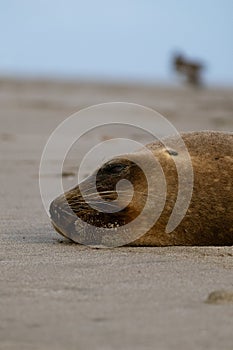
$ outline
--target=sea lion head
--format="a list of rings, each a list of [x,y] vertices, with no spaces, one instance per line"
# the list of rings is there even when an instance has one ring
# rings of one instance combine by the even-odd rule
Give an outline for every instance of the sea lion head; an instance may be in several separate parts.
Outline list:
[[[96,246],[101,245],[105,228],[112,229],[113,232],[134,220],[142,210],[147,199],[147,180],[143,170],[138,164],[142,161],[145,163],[145,156],[139,152],[134,154],[128,159],[121,157],[116,157],[105,163],[91,175],[83,181],[77,186],[55,199],[50,206],[50,212],[52,223],[56,230],[63,235],[77,242]],[[147,158],[147,167],[151,166]],[[95,233],[98,229],[98,235]]]

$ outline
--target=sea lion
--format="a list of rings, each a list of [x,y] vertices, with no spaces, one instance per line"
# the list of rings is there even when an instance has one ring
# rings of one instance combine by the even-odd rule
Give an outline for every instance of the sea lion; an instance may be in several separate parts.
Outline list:
[[[192,164],[194,178],[192,197],[187,212],[178,226],[171,233],[166,233],[166,226],[176,201],[178,186],[178,176],[174,158],[178,159],[183,167],[187,166],[176,148],[166,149],[163,142],[157,141],[146,146],[154,155],[161,165],[166,179],[167,191],[165,206],[159,218],[151,229],[129,244],[135,246],[152,246],[191,245],[203,246],[218,245],[233,245],[233,133],[203,131],[199,132],[182,133],[181,136],[188,150]],[[90,185],[92,177],[96,176],[96,188],[105,201],[106,205],[111,207],[111,202],[117,198],[116,185],[120,179],[127,179],[134,185],[133,197],[129,204],[122,210],[111,213],[100,213],[86,203],[80,192],[80,186],[77,186],[51,202],[50,211],[52,223],[57,231],[70,239],[74,240],[75,232],[85,231],[82,226],[76,225],[76,217],[81,218],[83,223],[90,223],[97,227],[120,227],[132,221],[141,211],[145,204],[147,196],[147,183],[143,171],[133,162],[121,156],[113,159],[106,163],[82,183],[93,203],[95,203],[95,195]],[[134,159],[141,158],[148,162],[145,154],[141,151],[133,153]],[[156,196],[153,204],[156,206]],[[142,221],[142,233],[144,223]],[[155,174],[151,173],[151,178]]]

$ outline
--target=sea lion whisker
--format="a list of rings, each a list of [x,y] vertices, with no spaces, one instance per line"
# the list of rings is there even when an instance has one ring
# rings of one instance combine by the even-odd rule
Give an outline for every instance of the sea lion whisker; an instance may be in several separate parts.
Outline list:
[[[93,193],[89,195],[89,194],[84,196],[85,198],[94,197],[96,196],[96,198],[100,195],[107,194],[111,195],[112,194],[123,194],[127,196],[132,197],[132,194],[127,192],[129,191],[127,190],[119,190],[117,191],[104,191]],[[140,191],[137,190],[133,192],[136,192],[141,195],[148,196],[158,198],[160,195],[149,193],[151,194],[146,193],[148,192]]]
[[[109,190],[107,191],[98,191],[90,193],[87,193],[87,195],[84,191],[83,193],[84,197],[87,197],[98,194],[109,194],[107,193],[112,194],[117,192],[113,190]]]
[[[118,206],[114,203],[105,201],[102,202],[97,200],[92,200],[88,201],[88,203],[84,201],[69,201],[69,205],[72,209],[73,206],[79,206],[79,207],[83,205],[83,204],[87,205],[85,204],[91,204],[95,205],[100,204],[105,204],[109,206],[110,207],[116,207]]]

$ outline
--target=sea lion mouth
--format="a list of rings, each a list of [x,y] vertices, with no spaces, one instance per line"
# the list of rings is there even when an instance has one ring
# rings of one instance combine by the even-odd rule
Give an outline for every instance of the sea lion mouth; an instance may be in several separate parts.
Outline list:
[[[60,234],[66,238],[70,238],[64,233],[66,232],[61,231],[59,227],[55,224],[55,222],[51,219],[52,224],[55,230]]]
[[[64,237],[74,242],[98,248],[102,248],[106,247],[106,244],[103,244],[102,239],[103,241],[103,234],[102,230],[105,230],[105,228],[97,227],[90,225],[75,215],[73,220],[65,225],[63,221],[63,227],[59,221],[59,223],[55,222],[54,216],[51,216],[52,225],[56,231]]]
[[[50,215],[52,224],[56,231],[63,236],[77,243],[93,246],[97,247],[102,246],[101,244],[105,229],[109,228],[113,230],[112,232],[120,226],[116,220],[113,222],[110,221],[110,216],[104,214],[96,213],[94,209],[90,210],[91,209],[80,204],[80,203],[77,199],[76,203],[76,207],[74,208],[70,205],[65,195],[63,195],[55,199],[50,205]]]

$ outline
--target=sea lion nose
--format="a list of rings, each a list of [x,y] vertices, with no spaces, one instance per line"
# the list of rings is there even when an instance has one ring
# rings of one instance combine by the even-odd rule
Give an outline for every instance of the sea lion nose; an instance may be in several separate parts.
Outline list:
[[[77,217],[71,209],[65,197],[65,196],[62,195],[51,202],[49,210],[52,222],[57,228],[63,230],[66,228],[77,219]]]
[[[56,223],[59,222],[60,218],[59,205],[58,207],[57,199],[55,199],[55,200],[51,202],[49,210],[52,221]]]

